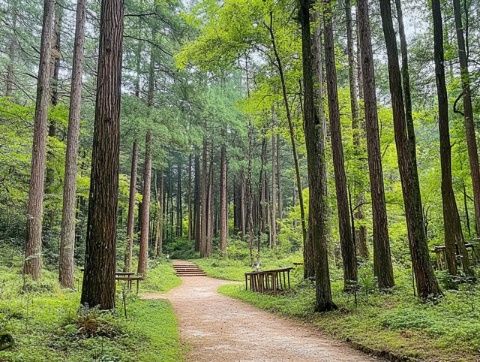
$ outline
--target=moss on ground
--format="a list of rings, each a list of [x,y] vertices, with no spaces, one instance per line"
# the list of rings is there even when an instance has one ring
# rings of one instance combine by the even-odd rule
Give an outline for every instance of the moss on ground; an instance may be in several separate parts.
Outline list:
[[[432,361],[480,361],[480,291],[478,287],[457,291],[447,291],[442,299],[432,303],[422,304],[413,295],[410,280],[407,273],[396,276],[397,285],[391,293],[383,294],[364,286],[356,297],[342,292],[341,276],[334,272],[333,292],[335,301],[339,307],[338,311],[321,314],[314,313],[315,293],[312,283],[303,283],[300,270],[294,277],[294,289],[282,295],[266,295],[246,291],[244,286],[234,285],[224,285],[218,290],[223,294],[244,301],[266,310],[305,321],[334,337],[351,343],[358,348],[392,358],[408,358]],[[240,273],[230,270],[228,275],[235,275]]]
[[[0,361],[154,361],[181,361],[184,357],[178,330],[177,321],[170,303],[164,300],[141,300],[133,293],[126,294],[126,302],[127,318],[125,318],[121,288],[117,288],[117,310],[111,314],[94,310],[87,311],[79,310],[80,292],[63,290],[58,285],[55,272],[45,270],[40,282],[26,281],[25,286],[20,273],[21,255],[7,251],[2,248],[2,252],[11,253],[10,261],[0,263],[0,333],[10,333],[16,341],[14,347],[0,352]],[[141,291],[166,291],[179,284],[181,279],[176,277],[170,264],[166,262],[153,263],[148,278],[141,286]]]

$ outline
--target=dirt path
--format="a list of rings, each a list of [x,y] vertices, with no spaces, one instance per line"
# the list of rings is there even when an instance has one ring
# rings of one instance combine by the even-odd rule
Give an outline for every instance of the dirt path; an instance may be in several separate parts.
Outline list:
[[[284,319],[241,302],[222,295],[217,292],[218,287],[229,282],[205,277],[185,277],[182,285],[161,296],[168,299],[172,304],[179,320],[182,341],[189,346],[188,361],[339,361],[373,361],[374,359],[357,351],[346,345],[323,336],[317,331],[294,321]],[[148,294],[143,298],[156,298],[160,295]]]

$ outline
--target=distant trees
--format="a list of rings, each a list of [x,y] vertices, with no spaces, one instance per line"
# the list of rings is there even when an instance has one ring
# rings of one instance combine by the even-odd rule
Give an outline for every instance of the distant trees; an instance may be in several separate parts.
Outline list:
[[[118,190],[120,115],[123,30],[123,0],[102,0],[101,7],[99,50],[94,136],[93,143],[90,193],[86,244],[85,265],[81,300],[81,304],[93,307],[98,306],[102,309],[113,309],[115,304],[116,237]]]

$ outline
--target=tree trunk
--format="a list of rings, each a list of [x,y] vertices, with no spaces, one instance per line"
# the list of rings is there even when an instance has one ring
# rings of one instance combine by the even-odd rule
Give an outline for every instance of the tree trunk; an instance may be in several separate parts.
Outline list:
[[[76,182],[80,127],[80,118],[82,90],[82,81],[84,57],[85,27],[86,11],[85,0],[78,0],[76,11],[76,23],[74,49],[72,72],[72,80],[70,96],[70,107],[67,136],[67,147],[65,161],[65,172],[64,179],[63,202],[59,264],[59,280],[62,287],[69,288],[74,288],[74,259],[76,214]]]
[[[154,252],[157,258],[162,255],[163,243],[163,216],[164,216],[163,212],[164,182],[164,178],[163,171],[157,171],[157,203],[158,213],[156,221],[155,249]]]
[[[194,236],[194,223],[193,218],[192,197],[192,156],[190,153],[189,157],[188,168],[188,186],[187,191],[188,197],[187,195],[188,211],[188,238],[189,240],[193,240]]]
[[[129,272],[131,269],[132,256],[133,252],[134,232],[135,200],[136,192],[137,172],[138,152],[137,147],[137,143],[138,142],[134,141],[133,145],[131,165],[130,183],[129,196],[129,204],[127,220],[127,240],[125,253],[124,270],[125,272]]]
[[[370,18],[368,4],[368,0],[358,0],[358,14],[359,40],[360,46],[362,50],[360,63],[362,72],[366,128],[368,159],[372,205],[373,225],[374,265],[375,271],[380,289],[387,289],[394,286],[394,280],[389,238],[385,196],[380,145],[375,78],[370,26],[369,20]]]
[[[228,213],[227,202],[227,162],[226,147],[223,143],[221,147],[220,162],[220,250],[223,256],[227,255],[226,254],[227,243],[228,233],[228,218],[227,211]]]
[[[275,128],[275,119],[273,119],[272,126],[271,149],[272,150],[271,157],[271,165],[272,169],[271,174],[271,181],[270,220],[270,247],[272,248],[276,247],[277,243],[277,225],[276,221],[277,215],[277,203],[278,199],[277,190],[277,176],[276,161],[277,157],[276,152],[277,152]],[[272,107],[272,113],[274,113],[274,109]]]
[[[331,291],[328,259],[327,236],[327,217],[326,180],[323,176],[326,165],[324,140],[323,129],[320,124],[320,120],[315,107],[313,79],[311,34],[310,27],[310,0],[300,0],[299,18],[301,24],[302,40],[304,98],[304,116],[305,138],[307,153],[308,175],[310,192],[309,203],[309,209],[310,215],[315,215],[310,220],[309,228],[311,237],[310,241],[314,247],[315,260],[316,302],[315,311],[320,312],[336,309],[336,305],[333,303]]]
[[[273,14],[271,11],[270,16],[270,24],[268,28],[269,31],[277,67],[280,78],[282,90],[282,95],[285,108],[288,125],[294,163],[296,179],[300,208],[301,220],[302,234],[304,249],[308,249],[307,241],[308,243],[305,215],[305,210],[302,189],[300,170],[298,159],[298,155],[296,147],[295,134],[288,97],[287,89],[282,60],[277,49],[275,34],[273,28]]]
[[[195,231],[194,235],[195,241],[195,251],[200,252],[201,228],[201,179],[200,162],[200,158],[198,154],[195,154],[194,165],[194,173],[195,171],[194,180],[194,219]]]
[[[346,0],[345,5],[347,40],[347,49],[349,69],[349,81],[350,97],[352,120],[353,142],[355,157],[363,167],[361,159],[361,140],[360,114],[357,89],[358,89],[356,69],[354,51],[354,41],[352,21],[351,3],[350,0]],[[361,222],[357,233],[352,221],[352,230],[357,252],[363,259],[368,259],[367,234],[366,227],[363,225],[365,217],[364,216],[362,203],[364,202],[364,190],[360,188],[363,186],[358,184],[358,180],[354,185],[354,194],[357,201],[356,212],[352,212],[355,219]],[[360,58],[356,59],[359,63]]]
[[[176,236],[182,238],[183,234],[183,218],[182,195],[182,166],[180,161],[177,167],[177,181],[176,214]]]
[[[457,275],[456,254],[456,246],[464,243],[463,234],[452,182],[451,157],[451,148],[449,130],[449,121],[448,98],[445,76],[444,63],[443,32],[443,27],[440,0],[432,0],[433,27],[434,37],[434,53],[438,103],[440,146],[440,153],[442,180],[441,185],[443,209],[444,233],[446,252],[446,259],[448,270],[451,275]],[[462,255],[464,259],[464,266],[466,274],[470,273],[468,262],[468,255]]]
[[[203,145],[202,164],[202,168],[200,182],[200,229],[199,248],[201,257],[207,257],[207,245],[208,223],[207,224],[208,216],[208,146],[206,138],[204,138]]]
[[[102,0],[101,7],[99,53],[93,146],[92,157],[92,166],[87,229],[85,264],[81,301],[82,305],[92,307],[99,306],[100,309],[113,309],[115,304],[116,236],[118,192],[120,117],[122,54],[123,26],[123,2],[119,0]]]
[[[151,185],[152,167],[151,145],[152,141],[151,131],[149,129],[146,134],[145,147],[145,156],[143,176],[143,194],[141,212],[142,217],[141,221],[139,258],[138,263],[137,274],[140,274],[145,277],[148,270],[148,260],[149,238],[150,208]]]
[[[42,234],[43,204],[45,180],[46,156],[47,128],[48,107],[49,105],[50,75],[49,68],[52,50],[51,47],[55,1],[53,0],[44,0],[44,6],[43,23],[40,53],[40,59],[37,82],[37,92],[34,125],[31,167],[31,173],[27,211],[26,243],[25,250],[24,273],[36,280],[40,277],[42,264]]]
[[[459,0],[453,0],[455,22],[458,50],[461,72],[461,77],[463,93],[463,111],[467,144],[473,191],[473,196],[475,212],[476,232],[478,237],[480,237],[480,172],[478,152],[475,129],[473,112],[469,71],[468,64],[468,56],[465,44],[464,33],[462,21],[462,15],[461,4]]]
[[[281,165],[280,161],[281,151],[280,153],[281,147],[281,140],[280,135],[276,135],[276,165],[277,175],[278,193],[277,191],[278,199],[278,208],[277,206],[278,213],[278,217],[280,220],[283,219],[283,200],[281,182]]]
[[[327,87],[332,149],[336,191],[340,237],[340,241],[342,253],[344,276],[344,290],[350,290],[352,283],[357,283],[356,251],[351,227],[346,176],[344,165],[343,147],[342,140],[337,88],[336,68],[335,63],[334,44],[331,5],[330,0],[324,0],[326,8],[324,12],[325,52],[325,60],[327,79]]]
[[[213,182],[213,177],[214,173],[213,171],[214,167],[213,162],[213,148],[210,153],[210,161],[208,170],[207,191],[207,202],[206,206],[207,208],[206,217],[207,227],[206,232],[207,230],[206,241],[206,251],[205,256],[210,257],[212,252],[212,246],[214,230],[214,205]]]
[[[398,62],[398,52],[392,18],[390,1],[381,1],[380,6],[383,29],[387,51],[390,89],[392,101],[395,137],[399,169],[402,185],[410,249],[417,290],[419,297],[425,299],[438,296],[441,292],[430,262],[427,239],[424,227],[421,197],[418,177],[416,160],[412,156],[410,143],[406,127],[406,118],[402,90],[402,83],[400,69]]]

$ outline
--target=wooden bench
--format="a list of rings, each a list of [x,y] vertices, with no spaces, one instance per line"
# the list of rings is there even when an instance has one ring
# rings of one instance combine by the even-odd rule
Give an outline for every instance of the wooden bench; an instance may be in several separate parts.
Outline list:
[[[256,271],[245,273],[245,284],[246,290],[263,293],[272,292],[274,293],[285,290],[290,289],[290,271],[294,268],[289,267],[287,268],[275,269],[271,270],[261,271]]]

